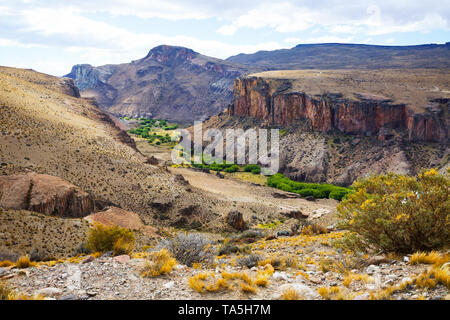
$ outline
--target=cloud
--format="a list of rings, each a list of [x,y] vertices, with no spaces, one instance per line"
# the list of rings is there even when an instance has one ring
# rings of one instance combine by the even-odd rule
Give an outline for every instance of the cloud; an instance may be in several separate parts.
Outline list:
[[[286,38],[284,41],[287,43],[295,44],[306,43],[310,44],[315,43],[350,43],[353,39],[354,38],[350,36],[348,37],[342,37],[325,35],[325,36],[316,37],[308,38]]]
[[[254,8],[235,17],[230,24],[226,24],[217,29],[217,33],[224,35],[232,35],[242,28],[258,29],[269,28],[281,33],[296,32],[307,30],[312,27],[320,27],[331,33],[339,33],[352,34],[363,33],[367,35],[380,35],[398,32],[427,32],[433,30],[450,30],[450,24],[448,18],[450,14],[450,4],[448,0],[441,1],[431,0],[426,2],[396,1],[379,1],[377,6],[368,1],[362,0],[354,4],[345,4],[332,0],[324,1],[318,0],[317,1],[263,2]]]

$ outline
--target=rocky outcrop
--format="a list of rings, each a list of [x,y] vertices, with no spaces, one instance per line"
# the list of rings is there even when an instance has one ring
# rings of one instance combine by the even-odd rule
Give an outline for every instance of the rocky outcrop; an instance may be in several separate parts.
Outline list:
[[[138,214],[125,210],[115,207],[109,207],[104,211],[92,214],[84,218],[88,221],[93,224],[99,223],[108,226],[117,226],[128,229],[142,232],[148,236],[156,236],[158,230],[151,226],[144,225],[144,224]]]
[[[87,193],[70,183],[57,177],[42,174],[28,173],[29,174],[6,176],[0,176],[0,207],[7,209],[26,210],[63,217],[69,217],[74,218],[87,216],[95,209],[95,203]]]
[[[404,104],[395,104],[388,100],[372,99],[362,96],[358,96],[359,100],[351,100],[343,98],[341,94],[326,94],[312,96],[304,92],[292,92],[288,81],[275,88],[265,79],[259,77],[239,78],[234,83],[233,101],[228,110],[230,116],[248,116],[260,119],[270,124],[290,125],[300,120],[306,120],[314,131],[327,132],[336,129],[344,133],[369,136],[378,135],[380,140],[389,139],[389,129],[405,129],[409,140],[432,141],[446,141],[448,137],[448,108],[450,104],[450,99],[438,99],[432,100],[423,113],[416,113],[408,106]]]

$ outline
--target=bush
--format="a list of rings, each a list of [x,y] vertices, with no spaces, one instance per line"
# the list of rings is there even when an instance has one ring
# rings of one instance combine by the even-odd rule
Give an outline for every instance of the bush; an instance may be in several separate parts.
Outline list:
[[[355,250],[365,251],[369,248],[379,249],[385,252],[395,252],[404,254],[419,251],[428,251],[448,246],[450,237],[450,210],[449,191],[450,183],[449,176],[450,170],[444,175],[438,174],[436,170],[432,169],[427,171],[423,171],[416,177],[394,174],[374,176],[357,181],[353,186],[355,192],[349,195],[338,207],[338,215],[341,220],[339,225],[351,232],[336,244]]]
[[[349,191],[343,190],[335,190],[329,193],[329,198],[336,199],[334,200],[341,201],[347,196],[348,192]]]
[[[135,239],[130,237],[121,237],[114,243],[113,248],[113,254],[114,256],[123,255],[128,255],[133,251],[135,243]]]
[[[261,166],[260,166],[256,164],[249,164],[244,167],[244,171],[247,172],[251,172],[255,171],[255,172],[259,170],[258,175],[261,171]]]
[[[179,262],[191,267],[193,263],[212,263],[215,257],[215,253],[210,240],[206,237],[200,234],[196,234],[192,233],[188,234],[179,233],[174,239],[168,240],[162,240],[158,247],[167,249],[172,253]]]
[[[130,253],[134,249],[135,237],[133,231],[115,226],[110,227],[101,225],[96,225],[90,232],[87,241],[86,248],[91,252],[102,252],[113,251],[114,255],[118,255],[126,253]]]
[[[8,284],[5,281],[1,280],[0,283],[0,300],[8,300],[12,292],[12,290]]]
[[[16,267],[20,269],[27,268],[31,267],[36,266],[36,263],[31,262],[30,258],[27,256],[22,256],[17,260],[16,265]]]
[[[166,249],[162,249],[162,250],[149,253],[143,268],[142,275],[144,277],[155,277],[163,274],[167,274],[171,272],[173,267],[176,265],[177,261]]]
[[[233,165],[229,167],[224,169],[223,171],[229,173],[233,173],[239,171],[239,166],[237,165]]]
[[[242,266],[246,266],[247,268],[251,268],[257,266],[260,261],[264,260],[264,257],[260,255],[255,254],[251,254],[249,255],[238,259],[237,263]]]
[[[313,196],[317,199],[326,198],[331,198],[340,201],[346,197],[352,190],[348,188],[340,187],[329,184],[307,183],[294,181],[288,178],[281,174],[277,173],[277,174],[271,176],[267,181],[267,185],[287,192],[291,192],[299,194],[304,197],[309,196]]]

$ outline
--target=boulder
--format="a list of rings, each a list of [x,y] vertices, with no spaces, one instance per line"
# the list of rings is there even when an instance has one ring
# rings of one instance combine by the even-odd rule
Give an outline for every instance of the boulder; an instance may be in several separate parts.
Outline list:
[[[113,258],[113,261],[124,264],[130,261],[130,256],[126,255],[119,255],[121,256],[117,256]]]
[[[365,262],[367,266],[368,265],[376,265],[390,263],[392,260],[386,257],[382,256],[372,256]]]
[[[142,232],[149,236],[156,236],[157,229],[153,227],[144,225],[144,224],[138,214],[120,208],[114,207],[110,207],[104,211],[89,215],[85,219],[91,223],[99,223],[108,226],[119,226],[119,227]]]
[[[0,176],[0,207],[8,209],[23,210],[28,210],[50,215],[74,218],[87,216],[94,211],[95,205],[94,201],[88,194],[69,182],[57,177],[43,174],[29,173],[20,175]]]
[[[230,211],[225,217],[225,222],[233,228],[239,231],[242,231],[248,229],[247,223],[244,221],[242,213],[238,211]]]

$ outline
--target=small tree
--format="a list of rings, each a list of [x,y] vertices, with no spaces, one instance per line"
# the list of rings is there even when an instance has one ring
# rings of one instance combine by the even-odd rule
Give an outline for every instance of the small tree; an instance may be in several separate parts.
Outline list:
[[[450,244],[450,212],[449,189],[450,185],[449,172],[445,175],[441,175],[436,170],[432,169],[421,173],[416,177],[394,174],[375,176],[359,180],[353,184],[355,192],[348,195],[348,199],[342,201],[338,208],[338,215],[341,220],[340,226],[350,231],[339,244],[354,250],[366,251],[370,248],[379,249],[385,252],[409,253],[421,250],[426,251],[442,248]]]

